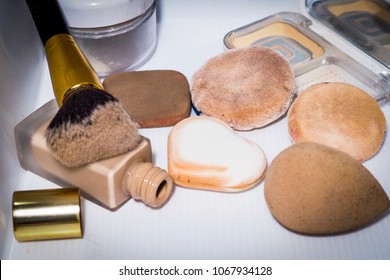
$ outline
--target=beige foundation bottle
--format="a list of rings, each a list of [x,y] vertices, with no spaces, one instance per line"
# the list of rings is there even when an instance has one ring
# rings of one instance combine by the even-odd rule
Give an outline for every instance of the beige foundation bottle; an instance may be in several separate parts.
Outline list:
[[[153,165],[150,140],[144,137],[136,149],[122,155],[98,161],[78,167],[68,167],[63,165],[54,158],[46,143],[45,132],[47,126],[58,109],[57,105],[53,99],[41,107],[19,123],[15,128],[15,140],[20,164],[23,168],[57,184],[65,187],[72,186],[80,188],[83,196],[110,210],[115,210],[130,198],[143,201],[147,205],[154,207],[160,207],[169,199],[173,186],[172,180],[165,170]]]

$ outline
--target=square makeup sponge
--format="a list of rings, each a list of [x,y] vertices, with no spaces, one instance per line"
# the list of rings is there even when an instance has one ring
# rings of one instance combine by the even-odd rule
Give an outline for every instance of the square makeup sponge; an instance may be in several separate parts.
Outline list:
[[[130,114],[138,124],[140,128],[149,128],[173,126],[181,120],[188,117],[191,111],[191,102],[189,84],[186,78],[182,73],[172,70],[150,70],[148,71],[134,71],[118,73],[107,76],[103,82],[103,86],[108,92],[121,101]]]

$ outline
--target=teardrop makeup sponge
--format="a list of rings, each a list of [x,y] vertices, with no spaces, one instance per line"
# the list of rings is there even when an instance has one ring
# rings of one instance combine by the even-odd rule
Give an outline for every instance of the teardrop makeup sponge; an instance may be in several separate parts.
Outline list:
[[[280,153],[270,164],[265,180],[264,191],[266,202],[273,216],[284,226],[299,233],[319,235],[326,234],[333,234],[357,229],[371,223],[389,209],[390,205],[389,199],[381,185],[374,177],[361,163],[345,153],[330,147],[312,142],[305,142],[291,146]]]
[[[228,125],[216,118],[204,116],[192,117],[183,120],[173,127],[168,138],[168,172],[171,176],[176,184],[184,187],[227,192],[235,192],[247,189],[257,184],[261,179],[265,173],[267,164],[265,156],[262,149],[255,143],[240,136]]]
[[[121,101],[141,128],[163,127],[172,126],[190,115],[191,107],[190,95],[188,82],[185,76],[181,72],[170,70],[149,70],[147,71],[133,71],[113,74],[106,77],[103,83],[104,88]]]

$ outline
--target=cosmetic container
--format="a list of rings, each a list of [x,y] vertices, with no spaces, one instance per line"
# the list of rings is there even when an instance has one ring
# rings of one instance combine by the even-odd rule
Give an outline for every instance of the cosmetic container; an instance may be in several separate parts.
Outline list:
[[[14,191],[12,199],[12,215],[15,240],[22,241],[31,241],[61,239],[79,238],[83,235],[82,225],[80,192],[78,188],[58,188],[54,189],[29,190],[19,191]]]
[[[172,180],[165,170],[153,165],[152,160],[152,153],[150,140],[144,137],[136,149],[124,154],[84,165],[80,167],[66,167],[54,158],[46,143],[45,132],[50,121],[59,109],[55,100],[51,100],[20,122],[15,128],[15,139],[19,162],[23,168],[61,186],[79,187],[84,197],[108,209],[115,210],[132,197],[152,207],[160,207],[169,199],[173,186]]]
[[[76,0],[59,0],[65,17],[68,23],[70,32],[94,69],[101,78],[113,73],[136,69],[146,62],[153,54],[155,50],[157,42],[156,13],[156,3],[152,0],[136,0],[132,1],[122,0],[86,0],[82,1]]]
[[[372,57],[390,69],[390,2],[383,0],[334,0],[330,1],[312,0],[306,0],[306,4],[310,15],[328,28],[344,38],[364,52]]]
[[[281,12],[233,30],[226,34],[223,41],[226,49],[242,48],[254,45],[260,45],[271,48],[283,55],[289,62],[295,73],[298,94],[310,86],[317,83],[324,82],[342,82],[349,83],[365,91],[369,94],[381,105],[388,103],[390,100],[390,70],[381,64],[377,64],[381,72],[379,73],[375,72],[355,59],[321,36],[311,29],[312,21],[301,14],[289,12]],[[328,3],[333,1],[323,1]]]

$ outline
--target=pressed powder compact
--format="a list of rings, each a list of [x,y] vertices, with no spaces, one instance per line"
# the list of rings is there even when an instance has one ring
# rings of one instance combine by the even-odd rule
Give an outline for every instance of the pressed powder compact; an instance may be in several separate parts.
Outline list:
[[[275,21],[260,28],[256,25],[247,26],[239,30],[233,31],[226,35],[225,42],[226,47],[231,48],[239,48],[257,44],[271,48],[279,52],[293,65],[303,61],[307,61],[321,57],[324,53],[324,49],[317,43],[308,37],[303,33],[289,23],[281,21]]]
[[[335,31],[365,52],[388,67],[390,67],[390,3],[385,1],[377,0],[366,1],[360,0],[340,0],[326,1],[310,0],[308,6],[310,15],[318,20],[329,28]]]
[[[377,73],[357,61],[328,41],[313,31],[310,27],[313,23],[311,20],[299,13],[282,12],[249,24],[231,31],[226,34],[224,38],[224,44],[227,49],[242,48],[248,47],[254,45],[262,45],[276,50],[288,60],[294,71],[296,79],[297,90],[298,94],[311,85],[321,82],[343,82],[355,85],[368,93],[381,104],[388,102],[390,99],[390,69],[380,64],[381,72]],[[386,52],[390,58],[390,50]]]

